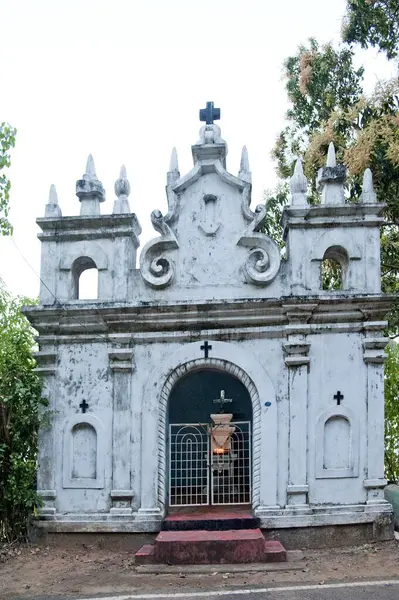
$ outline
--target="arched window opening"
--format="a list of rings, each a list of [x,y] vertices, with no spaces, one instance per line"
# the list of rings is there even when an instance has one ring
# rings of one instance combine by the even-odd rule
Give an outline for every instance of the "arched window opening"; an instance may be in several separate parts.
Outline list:
[[[322,290],[329,291],[343,290],[347,287],[346,282],[348,266],[348,256],[346,251],[342,247],[334,246],[327,249],[324,255],[321,265],[321,278]]]
[[[88,257],[81,257],[74,262],[73,269],[74,298],[88,300],[98,299],[98,271],[96,265],[92,259]]]

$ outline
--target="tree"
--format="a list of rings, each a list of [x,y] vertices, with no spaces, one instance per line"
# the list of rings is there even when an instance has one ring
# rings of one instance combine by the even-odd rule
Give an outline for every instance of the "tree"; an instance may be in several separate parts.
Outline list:
[[[346,186],[348,201],[356,201],[361,193],[362,175],[367,166],[371,168],[378,199],[386,203],[385,218],[381,239],[382,286],[384,292],[399,293],[399,139],[398,135],[399,113],[399,83],[396,79],[386,82],[380,82],[370,97],[362,96],[361,79],[363,72],[355,69],[352,62],[353,54],[349,49],[333,50],[330,45],[321,48],[311,39],[310,46],[300,46],[297,54],[286,61],[286,90],[292,105],[287,113],[287,125],[279,136],[273,152],[280,181],[276,191],[266,193],[268,216],[267,233],[282,243],[279,221],[283,208],[289,201],[288,183],[297,156],[303,159],[305,173],[309,182],[309,201],[316,204],[319,200],[316,179],[317,170],[324,165],[329,143],[333,141],[337,151],[337,158],[348,166],[349,175]],[[396,306],[390,315],[390,331],[392,335],[399,335],[399,310]],[[333,286],[339,283],[332,268],[324,275]]]
[[[346,14],[344,18],[343,33],[343,39],[348,43],[357,42],[364,48],[370,46],[375,47],[386,53],[388,60],[397,57],[399,53],[399,0],[348,0]]]
[[[271,155],[276,162],[276,170],[280,181],[275,192],[269,191],[265,194],[268,210],[268,217],[265,231],[282,245],[282,233],[279,225],[283,207],[289,202],[289,178],[292,174],[296,158],[305,156],[312,135],[322,130],[325,123],[334,111],[340,108],[345,110],[355,105],[361,99],[363,68],[355,69],[353,65],[353,51],[348,48],[341,48],[336,51],[330,43],[321,47],[315,39],[311,38],[308,44],[300,46],[296,55],[288,58],[284,64],[287,94],[291,104],[286,114],[287,124],[278,137]],[[308,200],[312,203],[319,201],[316,185],[316,167],[308,162],[304,168],[310,184]],[[323,160],[325,160],[329,141],[325,144]]]
[[[21,311],[21,306],[33,302],[26,298],[13,298],[0,286],[0,540],[12,541],[25,534],[29,518],[38,502],[35,486],[37,443],[37,435],[40,419],[40,409],[47,403],[41,396],[41,384],[38,376],[34,371],[36,364],[32,354],[35,332]]]
[[[9,180],[5,174],[1,174],[1,171],[5,168],[10,166],[10,150],[15,146],[15,141],[16,129],[4,122],[0,124],[0,233],[3,235],[9,235],[12,231],[12,227],[8,219],[9,205],[9,194],[11,185]]]

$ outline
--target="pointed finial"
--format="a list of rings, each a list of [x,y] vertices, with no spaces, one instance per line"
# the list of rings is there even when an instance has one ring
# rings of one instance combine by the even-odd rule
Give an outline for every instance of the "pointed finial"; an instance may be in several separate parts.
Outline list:
[[[240,168],[238,176],[245,181],[251,183],[252,179],[252,175],[250,170],[248,152],[247,147],[244,145],[242,149],[241,157],[240,162]]]
[[[170,161],[169,170],[167,174],[167,186],[171,186],[172,185],[180,178],[180,174],[179,170],[178,161],[177,151],[175,147],[172,148],[172,149]]]
[[[127,179],[127,174],[125,165],[122,165],[120,171],[120,179]]]
[[[51,184],[49,192],[49,196],[48,201],[45,208],[45,217],[61,217],[62,215],[61,210],[58,204],[58,197],[55,185]]]
[[[240,171],[243,171],[250,172],[249,162],[248,153],[247,147],[244,145],[242,149],[240,165]]]
[[[55,185],[53,184],[50,185],[49,195],[49,199],[48,204],[57,205],[58,205],[58,197]]]
[[[122,214],[120,213],[129,214],[131,213],[128,197],[130,193],[130,184],[127,178],[127,174],[126,169],[124,165],[121,166],[119,178],[116,180],[114,188],[117,198],[114,202],[113,213]]]
[[[372,172],[368,167],[364,173],[363,177],[363,181],[362,192],[360,200],[364,203],[375,204],[377,200],[376,194],[374,190]]]
[[[329,167],[335,167],[336,165],[336,156],[334,143],[331,141],[329,145],[328,150],[326,166]]]
[[[318,170],[317,184],[322,191],[321,200],[321,204],[341,205],[345,203],[344,183],[346,179],[346,169],[344,165],[336,163],[336,157],[335,148],[333,142],[329,143],[326,166]]]
[[[94,160],[92,154],[89,154],[86,165],[86,171],[85,175],[88,176],[87,179],[97,179],[97,177],[95,169],[95,165]]]
[[[303,206],[308,204],[307,200],[306,195],[308,184],[307,179],[303,172],[302,161],[298,158],[296,162],[293,175],[290,180],[290,188],[292,196],[291,201],[291,205]]]
[[[177,152],[176,147],[173,147],[171,154],[170,164],[169,168],[169,172],[178,171],[179,171],[178,160]]]
[[[99,203],[105,201],[105,192],[101,182],[98,179],[96,174],[94,160],[91,154],[88,157],[86,165],[86,171],[82,178],[76,182],[76,193],[81,203],[80,216],[96,216],[100,215],[100,210]]]

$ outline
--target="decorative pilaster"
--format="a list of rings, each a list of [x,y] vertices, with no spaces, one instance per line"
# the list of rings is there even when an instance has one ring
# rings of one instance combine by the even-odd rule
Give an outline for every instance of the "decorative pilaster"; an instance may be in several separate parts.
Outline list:
[[[383,364],[386,357],[384,349],[389,339],[382,337],[375,337],[381,329],[385,322],[379,323],[365,323],[366,337],[363,342],[363,359],[367,366],[367,477],[364,481],[364,486],[367,491],[367,505],[386,503],[383,489],[388,482],[384,479],[384,368]]]
[[[131,347],[131,337],[127,335],[116,335],[111,337],[112,345],[108,350],[111,371],[113,372],[113,411],[112,434],[113,439],[112,460],[112,487],[111,494],[112,506],[110,510],[111,516],[117,518],[132,515],[132,501],[134,494],[131,486],[131,374],[134,369],[133,360],[133,351]]]
[[[310,361],[309,354],[310,344],[306,340],[306,335],[310,329],[307,323],[316,307],[315,303],[295,307],[287,305],[283,306],[289,320],[289,324],[286,329],[288,341],[283,343],[285,354],[285,363],[289,369],[289,461],[287,495],[287,502],[289,506],[295,506],[295,510],[301,509],[307,512],[308,508],[307,456],[308,421],[307,417],[308,405],[308,372]]]
[[[56,512],[55,502],[56,498],[55,479],[55,472],[56,468],[55,461],[56,456],[54,434],[54,429],[52,425],[39,428],[38,441],[38,454],[37,491],[42,500],[43,505],[36,510],[40,519],[54,520]],[[43,377],[43,383],[42,396],[48,399],[49,405],[41,410],[43,414],[50,410],[50,419],[55,410],[55,392],[54,394],[57,353],[54,346],[47,345],[34,355],[38,365],[36,369],[36,373]]]

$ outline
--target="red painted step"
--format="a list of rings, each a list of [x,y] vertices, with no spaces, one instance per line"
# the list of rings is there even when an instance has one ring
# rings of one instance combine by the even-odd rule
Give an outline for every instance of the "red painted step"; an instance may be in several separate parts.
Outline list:
[[[274,540],[265,540],[265,546],[266,562],[287,562],[287,555],[286,551],[280,541]]]
[[[259,519],[255,517],[250,513],[234,511],[198,511],[191,513],[177,513],[168,515],[162,522],[162,531],[180,531],[197,530],[220,531],[246,529],[255,529],[259,528]]]
[[[141,564],[152,562],[168,564],[221,564],[273,562],[286,560],[286,552],[280,543],[275,541],[266,542],[260,529],[250,529],[248,530],[213,531],[202,530],[190,531],[163,531],[157,536],[154,547],[144,546],[136,555],[136,561]]]
[[[135,556],[135,560],[136,564],[150,564],[154,562],[154,545],[149,544],[145,544],[136,552]]]

